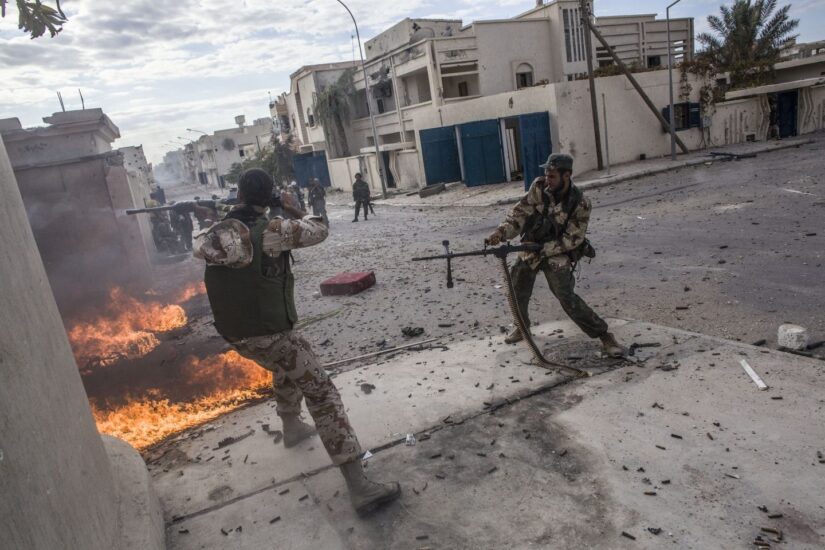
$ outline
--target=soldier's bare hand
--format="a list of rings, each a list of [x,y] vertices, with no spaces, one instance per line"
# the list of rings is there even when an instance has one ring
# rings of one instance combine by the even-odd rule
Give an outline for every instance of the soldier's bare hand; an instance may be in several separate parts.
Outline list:
[[[500,244],[502,237],[499,231],[495,231],[486,239],[486,243],[493,246]]]

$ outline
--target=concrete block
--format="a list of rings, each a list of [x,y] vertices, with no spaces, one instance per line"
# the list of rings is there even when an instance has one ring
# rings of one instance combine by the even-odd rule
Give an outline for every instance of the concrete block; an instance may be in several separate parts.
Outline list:
[[[778,346],[794,350],[806,350],[808,343],[808,332],[804,327],[792,324],[782,324],[778,330]]]
[[[441,184],[429,185],[419,190],[418,194],[420,198],[424,198],[438,194],[444,191],[446,188],[445,184]]]
[[[336,275],[322,282],[320,286],[321,294],[325,296],[350,295],[356,294],[374,285],[376,281],[374,272],[371,271],[367,272],[347,272]]]

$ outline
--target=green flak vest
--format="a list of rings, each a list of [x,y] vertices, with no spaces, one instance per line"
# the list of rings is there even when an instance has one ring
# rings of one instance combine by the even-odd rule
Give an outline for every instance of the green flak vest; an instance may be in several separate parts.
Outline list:
[[[524,225],[521,235],[521,240],[538,243],[546,243],[562,236],[566,228],[567,222],[563,226],[558,225],[549,213],[550,205],[549,198],[542,192],[543,204],[543,211],[534,213],[528,217]],[[583,195],[582,191],[571,183],[567,193],[563,200],[562,209],[567,215],[568,220],[577,207]]]
[[[289,266],[290,256],[288,250],[274,259],[262,253],[263,233],[269,223],[265,216],[257,219],[250,232],[253,248],[253,260],[246,268],[233,268],[222,266],[206,266],[204,280],[217,331],[226,338],[244,338],[274,334],[292,329],[298,318],[294,302],[294,277]]]

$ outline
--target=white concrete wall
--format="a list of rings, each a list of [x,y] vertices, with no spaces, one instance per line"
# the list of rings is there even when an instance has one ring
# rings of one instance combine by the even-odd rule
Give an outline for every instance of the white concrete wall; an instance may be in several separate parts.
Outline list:
[[[596,88],[602,137],[609,139],[611,165],[638,160],[643,153],[649,159],[670,154],[670,138],[624,75],[596,79]],[[555,85],[558,107],[556,118],[558,124],[553,140],[553,151],[570,153],[575,159],[577,173],[597,168],[588,80],[582,80]],[[637,80],[659,111],[669,104],[668,79],[667,70],[634,74]],[[702,141],[702,132],[698,129],[689,129],[676,133],[690,150],[700,148]],[[606,99],[608,132],[604,132],[604,119],[602,105],[602,93]],[[690,101],[698,102],[698,82],[691,91]],[[674,80],[677,84],[680,76],[674,70]],[[677,95],[676,102],[683,101]]]
[[[393,166],[393,172],[396,176],[397,189],[407,189],[412,190],[417,189],[426,185],[425,179],[420,167],[418,150],[401,150],[390,155]]]
[[[117,495],[109,461],[95,426],[83,386],[33,236],[5,148],[0,140],[0,231],[4,238],[0,244],[0,279],[4,282],[0,296],[0,348],[2,352],[0,363],[0,488],[0,549],[49,549],[68,548],[106,550],[120,547]]]
[[[526,63],[532,66],[534,83],[544,79],[552,82],[556,74],[552,58],[552,50],[559,47],[556,37],[551,35],[550,23],[545,19],[517,20],[505,22],[485,23],[481,22],[474,24],[478,47],[480,91],[482,95],[492,95],[517,89],[515,71],[519,64]]]
[[[711,121],[711,127],[705,129],[706,142],[708,146],[720,146],[747,142],[748,135],[754,135],[757,141],[763,140],[767,137],[768,117],[769,113],[762,108],[767,108],[760,99],[756,97],[717,103]]]
[[[800,90],[799,113],[799,134],[805,134],[817,131],[825,130],[825,86],[815,86]]]
[[[825,54],[821,54],[816,56],[777,63],[775,66],[775,82],[780,83],[819,77],[825,74]]]
[[[360,172],[369,184],[372,195],[380,195],[382,191],[375,154],[364,154],[343,158],[328,160],[328,167],[330,175],[331,186],[346,192],[351,192],[355,173]]]

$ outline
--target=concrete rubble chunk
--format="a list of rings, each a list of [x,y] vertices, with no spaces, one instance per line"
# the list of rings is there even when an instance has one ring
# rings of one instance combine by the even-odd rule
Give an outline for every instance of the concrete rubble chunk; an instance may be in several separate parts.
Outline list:
[[[782,324],[778,329],[778,345],[785,348],[799,351],[806,350],[808,343],[808,331],[802,326],[791,324]]]

